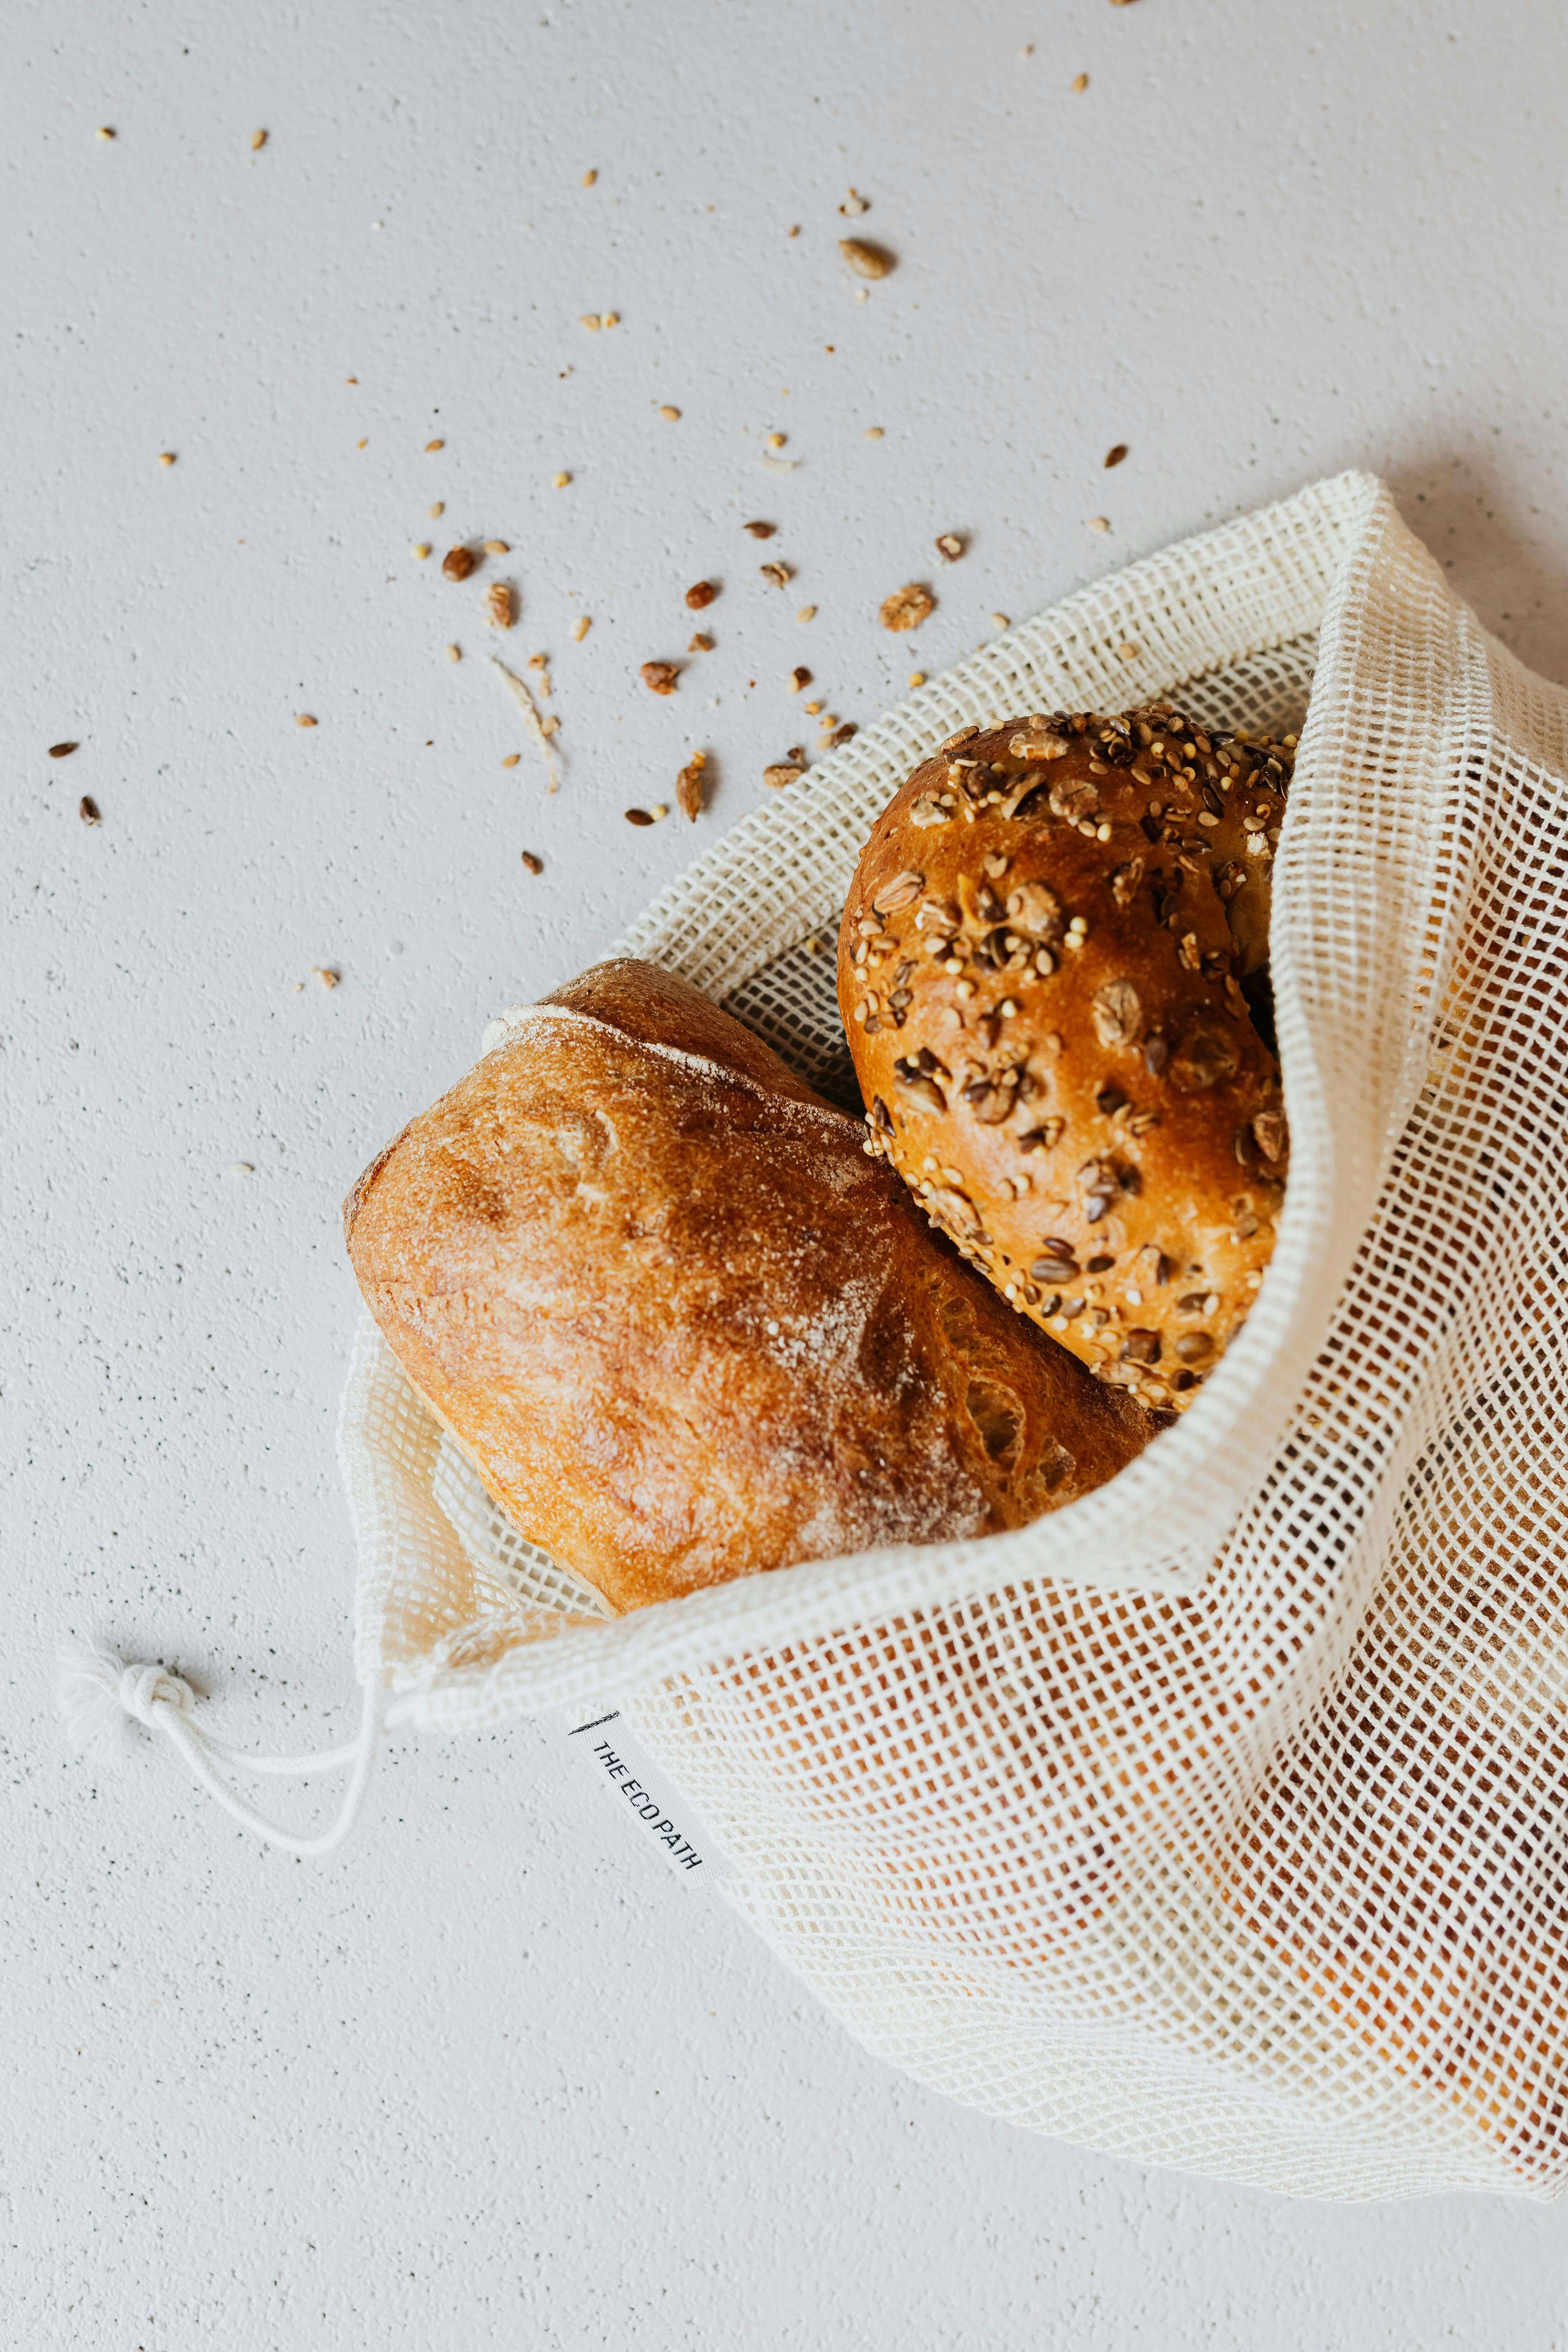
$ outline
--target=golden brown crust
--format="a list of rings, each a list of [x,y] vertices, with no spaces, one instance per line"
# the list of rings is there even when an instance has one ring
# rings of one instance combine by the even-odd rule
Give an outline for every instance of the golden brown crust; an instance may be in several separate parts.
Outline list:
[[[624,1611],[740,1575],[885,1543],[931,1541],[1014,1528],[1099,1486],[1142,1447],[1154,1424],[1130,1399],[1108,1393],[1010,1314],[992,1290],[922,1225],[853,1120],[822,1102],[755,1037],[684,982],[641,963],[601,965],[519,1019],[510,1036],[374,1162],[344,1203],[346,1244],[367,1303],[411,1379],[459,1440],[515,1524]]]
[[[1240,980],[1260,971],[1267,947],[1268,881],[1294,744],[1212,736],[1164,704],[1121,715],[1035,716],[958,736],[915,771],[884,814],[861,857],[840,929],[839,996],[875,1144],[915,1190],[929,1215],[1010,1299],[1110,1383],[1125,1386],[1155,1408],[1185,1404],[1247,1315],[1271,1253],[1288,1150],[1277,1061],[1254,1027]]]

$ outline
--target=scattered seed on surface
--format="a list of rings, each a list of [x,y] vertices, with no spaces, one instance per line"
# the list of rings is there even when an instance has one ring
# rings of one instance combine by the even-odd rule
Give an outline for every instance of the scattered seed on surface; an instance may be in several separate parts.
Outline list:
[[[665,421],[679,421],[681,415],[679,408],[672,404],[665,404],[659,406],[658,414]]]
[[[252,151],[259,151],[268,143],[268,133],[265,129],[258,129],[251,134],[250,144]]]
[[[514,625],[515,612],[512,591],[507,583],[496,581],[488,589],[485,601],[486,616],[489,625],[502,629],[509,629]]]
[[[626,821],[637,826],[649,826],[656,821],[648,812],[637,807],[628,808],[625,813]]]
[[[79,747],[76,740],[64,740],[49,746],[47,755],[52,759],[59,759],[69,756]]]
[[[1010,626],[1009,615],[999,612],[994,612],[990,616],[993,624],[1000,629],[1005,630]]]
[[[237,1160],[228,1164],[226,1172],[229,1177],[244,1177],[255,1172],[254,1164],[241,1160]]]
[[[926,683],[926,673],[917,670],[909,674],[908,684],[910,688],[915,688]]]
[[[689,610],[700,611],[711,604],[719,592],[714,583],[706,579],[696,583],[685,592],[685,602]]]
[[[448,578],[456,582],[463,581],[470,575],[476,567],[477,559],[471,550],[464,545],[458,544],[450,549],[443,560],[442,572]]]
[[[893,257],[884,248],[858,237],[838,240],[840,253],[852,272],[865,279],[879,280],[886,277],[895,266]]]
[[[508,770],[513,769],[520,763],[521,753],[513,752],[503,757],[500,762],[503,769]]]
[[[1140,656],[1141,649],[1135,643],[1126,642],[1120,645],[1116,649],[1119,657],[1125,661],[1136,660]]]
[[[601,313],[581,314],[579,322],[584,328],[593,331],[599,331],[603,323]]]
[[[356,448],[362,449],[368,446],[368,436],[358,440],[355,445]]]
[[[704,784],[703,774],[707,762],[707,754],[701,751],[694,753],[691,761],[679,772],[677,780],[677,802],[680,810],[690,821],[695,822],[704,804]]]
[[[322,988],[328,990],[334,989],[339,985],[341,975],[335,969],[328,967],[312,967],[312,975]]]
[[[585,614],[579,616],[573,624],[572,634],[574,640],[580,642],[587,634],[592,625],[591,617]]]
[[[446,446],[443,438],[435,438],[424,445],[424,453],[429,454],[440,451]]]
[[[429,518],[433,520],[439,518],[445,512],[445,501],[437,500],[430,505],[427,510]]]
[[[695,632],[689,642],[688,652],[707,652],[714,649],[714,640],[703,632]]]
[[[460,647],[456,644],[448,644],[446,649],[447,657],[448,662],[455,663],[462,658]]]
[[[1089,77],[1087,73],[1081,72],[1074,78],[1070,87],[1073,94],[1080,94],[1089,88]]]
[[[606,311],[602,316],[602,322],[605,329],[608,330],[613,329],[620,323],[620,313],[614,311]]]
[[[948,532],[938,536],[935,541],[936,550],[945,562],[956,562],[962,558],[965,551],[965,542],[957,533]]]
[[[158,462],[163,467],[172,467],[176,462],[175,453],[169,451],[165,451],[159,454]]]
[[[796,667],[791,671],[789,691],[793,694],[798,694],[810,683],[812,675],[808,668],[802,667]]]
[[[302,729],[314,729],[318,723],[317,719],[311,714],[297,714],[295,720],[296,726]]]
[[[433,551],[430,542],[415,542],[412,548],[413,554],[418,560],[426,560]]]
[[[1093,530],[1102,533],[1108,533],[1111,528],[1110,520],[1103,516],[1093,516],[1088,519],[1088,527]]]
[[[785,586],[792,575],[792,568],[778,560],[760,565],[759,569],[763,577],[780,589]]]
[[[552,486],[559,488],[568,486],[573,478],[569,472],[561,471],[553,474],[552,478]]]
[[[117,134],[114,129],[110,126],[100,126],[97,130],[95,135],[100,142],[110,142],[114,140]]]
[[[1109,469],[1117,467],[1125,459],[1129,453],[1129,444],[1116,444],[1108,451],[1103,461],[1104,468]]]
[[[764,446],[770,449],[776,450],[785,446],[786,437],[783,433],[773,432],[764,436]]]
[[[543,872],[543,861],[535,854],[525,849],[521,854],[521,862],[529,874],[536,876]]]
[[[596,168],[591,168],[583,174],[581,185],[585,188],[591,187],[595,184],[598,176]]]
[[[766,540],[774,535],[777,527],[772,523],[759,520],[753,520],[746,523],[743,527],[747,533],[756,539]]]
[[[816,617],[817,609],[814,604],[799,609],[795,616],[798,623],[808,623]]]
[[[485,552],[492,554],[503,554],[510,551],[509,542],[497,539],[488,539],[482,542]]]
[[[679,672],[676,665],[666,661],[647,660],[640,666],[639,674],[645,685],[652,693],[667,697],[676,692]]]
[[[900,633],[914,629],[929,616],[934,608],[934,599],[927,589],[921,584],[911,583],[896,591],[884,600],[879,609],[880,625],[892,632]]]
[[[79,804],[79,815],[83,822],[89,825],[96,825],[101,823],[101,815],[97,803],[91,796],[84,795]]]
[[[879,441],[885,436],[884,429],[879,425],[873,425],[866,429],[863,436],[868,440]]]

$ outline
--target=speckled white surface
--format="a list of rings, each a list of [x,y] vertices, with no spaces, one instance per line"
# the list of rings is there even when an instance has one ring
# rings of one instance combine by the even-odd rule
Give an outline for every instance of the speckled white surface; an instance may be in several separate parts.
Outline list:
[[[348,1533],[331,1432],[353,1307],[336,1203],[370,1151],[468,1060],[485,1016],[585,962],[810,731],[784,682],[802,660],[839,717],[868,719],[903,683],[1105,567],[1351,462],[1381,469],[1490,626],[1554,675],[1568,664],[1564,22],[1529,0],[1234,7],[1216,0],[533,0],[531,5],[190,8],[55,0],[5,27],[4,473],[5,1425],[4,2337],[28,2352],[337,2352],[356,2345],[990,2352],[1561,2346],[1567,2225],[1556,2210],[1458,2201],[1378,2210],[1294,2207],[1065,2152],[942,2104],[864,2057],[725,1912],[665,1874],[545,1727],[390,1749],[354,1844],[323,1865],[259,1851],[150,1751],[101,1784],[65,1759],[48,1710],[48,1651],[66,1628],[180,1659],[240,1738],[315,1745],[349,1728]],[[552,799],[479,656],[481,576],[455,587],[409,550],[500,535],[523,613],[510,648],[551,653],[568,776]],[[900,267],[860,303],[834,248],[852,182]],[[701,826],[627,827],[705,745],[719,787]],[[684,653],[699,576],[723,585],[675,697],[649,697],[636,666]],[[884,635],[876,604],[911,577],[941,597],[918,638]],[[962,565],[938,564],[933,533],[972,534]],[[758,577],[764,554],[795,568],[783,595]],[[767,431],[800,470],[764,470]]]

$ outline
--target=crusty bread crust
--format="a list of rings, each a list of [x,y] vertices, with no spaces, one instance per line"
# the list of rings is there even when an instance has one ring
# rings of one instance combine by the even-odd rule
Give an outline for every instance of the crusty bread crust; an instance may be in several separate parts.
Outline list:
[[[1019,1525],[1100,1485],[1137,1453],[1157,1424],[1128,1398],[1107,1392],[1025,1324],[920,1220],[853,1120],[823,1102],[754,1036],[679,979],[625,960],[597,967],[521,1018],[507,1039],[374,1161],[344,1202],[346,1245],[367,1303],[410,1378],[463,1445],[517,1527],[625,1611],[744,1574],[882,1544],[973,1536]]]
[[[1188,1403],[1249,1310],[1272,1251],[1289,1150],[1277,1062],[1251,1020],[1241,981],[1260,971],[1267,950],[1269,877],[1293,754],[1290,745],[1210,735],[1163,704],[1114,718],[1056,713],[963,732],[916,770],[882,815],[858,865],[839,934],[839,995],[875,1145],[914,1189],[928,1214],[1010,1299],[1097,1373],[1157,1409]]]

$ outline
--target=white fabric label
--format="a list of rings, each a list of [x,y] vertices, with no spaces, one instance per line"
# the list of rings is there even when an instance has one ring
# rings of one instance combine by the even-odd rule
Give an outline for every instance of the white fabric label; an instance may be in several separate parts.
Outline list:
[[[676,1790],[631,1731],[618,1710],[574,1727],[567,1736],[594,1773],[618,1799],[633,1822],[668,1865],[689,1883],[728,1877],[733,1867],[688,1800]]]

